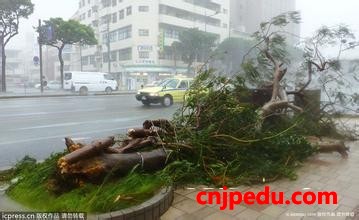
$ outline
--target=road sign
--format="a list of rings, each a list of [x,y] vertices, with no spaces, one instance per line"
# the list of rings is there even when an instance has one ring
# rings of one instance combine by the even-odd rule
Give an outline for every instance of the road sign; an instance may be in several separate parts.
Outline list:
[[[35,66],[39,65],[40,61],[40,58],[38,56],[34,56],[33,58],[33,62]]]

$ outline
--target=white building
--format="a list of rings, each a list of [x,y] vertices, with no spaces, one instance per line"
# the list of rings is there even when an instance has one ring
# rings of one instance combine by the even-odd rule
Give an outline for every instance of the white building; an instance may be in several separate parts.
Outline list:
[[[260,23],[268,21],[272,18],[280,14],[287,12],[296,10],[296,0],[231,0],[230,3],[231,4],[230,11],[231,20],[230,24],[232,31],[237,32],[243,32],[251,34],[259,30],[260,27]],[[295,44],[299,42],[299,38],[294,36],[300,36],[300,24],[290,24],[284,29],[293,35],[288,36],[289,44]]]
[[[223,40],[229,36],[229,0],[80,0],[79,4],[79,8],[75,16],[81,23],[89,25],[94,28],[99,42],[98,46],[86,46],[81,49],[83,70],[86,71],[100,71],[113,73],[119,79],[121,86],[130,89],[134,89],[142,84],[157,80],[175,73],[187,73],[186,65],[181,61],[174,59],[175,55],[171,48],[172,43],[177,40],[180,32],[186,28],[197,28],[203,31],[214,34],[218,37],[219,42]],[[110,51],[110,63],[108,57],[108,51]]]

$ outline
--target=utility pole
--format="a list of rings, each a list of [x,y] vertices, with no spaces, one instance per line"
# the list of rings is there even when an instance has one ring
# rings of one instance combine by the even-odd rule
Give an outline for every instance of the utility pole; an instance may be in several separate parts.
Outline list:
[[[43,93],[43,64],[42,47],[42,41],[44,36],[42,36],[43,34],[42,35],[41,24],[41,19],[39,19],[38,29],[39,31],[39,36],[38,40],[39,46],[39,51],[40,67],[40,83],[41,93]]]
[[[110,18],[108,18],[107,27],[107,45],[108,61],[108,72],[110,75],[111,71],[111,52],[110,37]]]
[[[80,71],[83,72],[83,67],[82,52],[82,47],[81,42],[79,46],[80,58]]]

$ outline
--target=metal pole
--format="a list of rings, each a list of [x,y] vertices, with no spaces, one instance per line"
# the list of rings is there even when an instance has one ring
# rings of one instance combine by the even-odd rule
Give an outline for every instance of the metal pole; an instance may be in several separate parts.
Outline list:
[[[83,67],[82,54],[82,46],[80,43],[79,47],[80,45],[80,71],[83,72]]]
[[[40,83],[41,93],[43,93],[43,64],[42,49],[41,28],[41,19],[39,19],[39,41],[38,39],[39,45],[39,51],[40,67]]]
[[[107,24],[107,41],[108,57],[108,72],[111,73],[111,56],[110,52],[111,54],[110,35],[110,19]]]

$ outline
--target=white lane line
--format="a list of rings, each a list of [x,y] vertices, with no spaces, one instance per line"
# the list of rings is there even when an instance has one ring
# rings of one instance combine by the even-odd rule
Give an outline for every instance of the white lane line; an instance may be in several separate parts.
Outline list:
[[[85,109],[69,110],[64,111],[46,112],[40,112],[24,113],[10,114],[0,115],[0,117],[4,118],[5,117],[10,117],[27,116],[44,115],[57,114],[68,113],[85,112],[93,112],[97,111],[106,110],[106,108],[93,108],[89,109]]]
[[[41,137],[24,139],[20,140],[13,141],[9,141],[0,143],[0,146],[4,145],[8,145],[22,143],[26,142],[39,141],[52,139],[63,138],[72,136],[76,137],[77,136],[81,136],[85,135],[102,133],[104,132],[117,131],[129,129],[134,127],[137,125],[132,125],[128,126],[110,129],[105,129],[93,131],[85,132],[80,132],[69,134],[65,134],[50,136]]]
[[[114,118],[102,120],[85,121],[77,122],[62,123],[52,124],[43,125],[27,127],[11,129],[8,131],[20,131],[27,130],[40,129],[49,128],[64,127],[68,127],[80,125],[100,124],[103,123],[114,123],[131,121],[145,119],[143,118],[148,118],[146,117],[128,117],[124,118]]]
[[[64,127],[73,126],[82,124],[84,123],[76,122],[72,122],[70,123],[66,123],[52,124],[40,126],[36,126],[28,127],[13,129],[11,131],[29,130],[38,129],[47,128]]]

